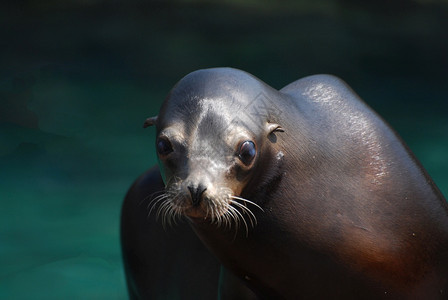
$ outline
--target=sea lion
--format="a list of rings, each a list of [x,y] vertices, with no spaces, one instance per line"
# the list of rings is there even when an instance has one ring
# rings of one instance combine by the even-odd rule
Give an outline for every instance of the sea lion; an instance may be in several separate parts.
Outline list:
[[[129,193],[124,205],[148,214],[149,209],[165,223],[186,218],[202,242],[237,279],[243,282],[260,298],[309,299],[446,299],[448,291],[448,205],[440,192],[410,151],[388,125],[374,112],[339,78],[328,75],[315,75],[298,80],[278,91],[246,72],[229,68],[198,70],[183,78],[171,91],[162,106],[159,115],[146,121],[145,126],[155,125],[157,134],[156,144],[161,175],[155,170],[148,172],[149,179],[136,184]],[[154,249],[165,246],[188,262],[192,247],[200,248],[189,231],[187,240],[171,241],[166,245],[159,235],[151,243],[139,241],[140,245],[126,242],[128,235],[135,237],[138,230],[159,232],[159,228],[140,228],[129,226],[130,211],[124,208],[122,216],[122,237],[130,287],[135,284],[133,270],[142,269],[130,260],[129,252],[138,251],[150,261],[163,259],[173,266],[171,256],[164,254],[154,257]],[[201,255],[192,259],[200,265],[212,268],[210,274],[214,282],[217,268],[214,261],[200,249]],[[196,274],[206,289],[212,281],[202,279],[205,271],[188,269],[184,274]],[[135,207],[136,199],[141,201],[151,193],[161,192],[150,197],[147,210]],[[140,284],[140,290],[151,285],[143,280]],[[142,272],[153,273],[161,270],[147,269]],[[184,222],[179,230],[187,230]]]

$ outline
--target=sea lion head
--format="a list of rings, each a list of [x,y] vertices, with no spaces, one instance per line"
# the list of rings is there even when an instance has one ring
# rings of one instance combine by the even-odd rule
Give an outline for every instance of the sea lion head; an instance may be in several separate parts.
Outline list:
[[[278,92],[244,71],[226,68],[201,70],[191,73],[179,81],[166,98],[157,117],[147,119],[144,126],[155,125],[157,130],[156,146],[161,172],[166,186],[164,194],[156,198],[164,216],[186,216],[193,219],[202,219],[220,223],[230,223],[231,219],[238,220],[246,213],[256,219],[249,207],[257,204],[251,200],[242,197],[243,192],[260,185],[259,181],[267,179],[265,168],[272,163],[272,158],[279,157],[273,151],[271,145],[276,142],[275,133],[283,131],[277,119],[277,112],[272,107],[272,98]]]

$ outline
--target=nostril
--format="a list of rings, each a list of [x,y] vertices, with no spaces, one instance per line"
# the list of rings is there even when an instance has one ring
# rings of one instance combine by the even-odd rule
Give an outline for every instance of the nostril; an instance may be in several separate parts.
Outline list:
[[[188,190],[190,191],[192,201],[192,205],[195,207],[199,205],[202,199],[202,196],[205,191],[207,188],[204,186],[200,184],[197,186],[192,185],[188,186]]]

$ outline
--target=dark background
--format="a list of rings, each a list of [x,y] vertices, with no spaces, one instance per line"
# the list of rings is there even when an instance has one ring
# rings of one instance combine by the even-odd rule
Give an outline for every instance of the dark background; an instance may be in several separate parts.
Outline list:
[[[196,69],[220,66],[231,66],[248,71],[277,89],[304,76],[320,73],[334,74],[342,78],[393,126],[416,154],[443,192],[448,193],[448,1],[378,0],[374,1],[334,0],[293,1],[220,1],[218,5],[211,1],[104,1],[100,0],[32,1],[1,1],[0,15],[0,299],[125,299],[126,294],[119,247],[119,215],[122,198],[134,178],[156,162],[153,149],[154,129],[141,129],[144,118],[157,114],[158,107],[170,89],[181,77]]]

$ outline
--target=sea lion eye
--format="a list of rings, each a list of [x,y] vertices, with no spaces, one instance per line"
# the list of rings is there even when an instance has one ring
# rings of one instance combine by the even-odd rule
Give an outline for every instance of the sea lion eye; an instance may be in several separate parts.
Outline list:
[[[238,156],[242,162],[246,165],[250,165],[254,159],[256,155],[256,149],[255,144],[251,141],[246,141],[241,144],[241,145],[239,149]]]
[[[173,149],[170,141],[165,137],[160,137],[157,142],[157,144],[156,146],[158,154],[162,156],[168,155],[169,153],[173,152]]]

